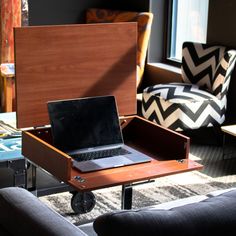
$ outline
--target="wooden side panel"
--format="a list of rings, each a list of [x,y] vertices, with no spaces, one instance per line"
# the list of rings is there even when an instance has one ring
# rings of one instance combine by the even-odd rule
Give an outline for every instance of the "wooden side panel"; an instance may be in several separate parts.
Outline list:
[[[124,137],[125,143],[132,146],[137,149],[145,153],[150,156],[159,160],[173,160],[188,159],[189,157],[190,141],[189,137],[183,135],[169,129],[163,127],[140,117],[136,116],[127,117],[121,122],[122,126],[122,130]]]
[[[62,26],[32,26],[19,28],[15,28],[15,44],[16,88],[16,98],[17,124],[18,128],[40,126],[49,124],[46,103],[51,100],[64,99],[112,94],[116,96],[120,115],[136,114],[136,61],[137,25],[133,22],[127,23],[99,24],[64,25]]]
[[[62,152],[58,151],[56,148],[34,135],[29,132],[22,132],[22,152],[23,156],[24,156],[35,164],[39,166],[47,171],[56,177],[60,180],[65,181],[65,182],[71,179],[71,169],[72,167],[71,158]]]

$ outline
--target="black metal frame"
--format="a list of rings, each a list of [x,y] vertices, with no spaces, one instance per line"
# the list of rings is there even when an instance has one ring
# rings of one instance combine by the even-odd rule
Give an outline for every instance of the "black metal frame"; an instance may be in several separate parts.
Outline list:
[[[13,176],[13,186],[18,187],[22,187],[27,189],[27,173],[26,160],[23,158],[18,158],[20,159],[8,160],[0,161],[0,168],[9,168],[13,170],[14,171]]]
[[[63,182],[59,182],[58,186],[52,186],[45,188],[37,188],[37,166],[34,164],[30,162],[29,162],[31,166],[32,185],[28,190],[36,196],[39,197],[48,195],[57,193],[66,192],[68,191],[69,192],[75,191],[75,189],[67,184]],[[49,172],[48,174],[50,174]]]
[[[133,190],[133,186],[149,183],[156,181],[154,180],[146,180],[148,181],[144,181],[130,184],[126,184],[122,185],[122,190],[121,205],[121,209],[132,209],[132,202]]]

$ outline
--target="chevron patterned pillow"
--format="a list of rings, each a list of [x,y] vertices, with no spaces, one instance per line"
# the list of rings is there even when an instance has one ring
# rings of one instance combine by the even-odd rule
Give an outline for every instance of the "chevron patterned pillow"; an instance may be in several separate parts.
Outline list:
[[[213,80],[215,72],[220,61],[223,57],[225,53],[226,47],[220,46],[210,46],[205,44],[190,42],[183,42],[182,60],[182,64],[181,68],[182,72],[182,78],[184,82],[193,84],[197,84],[199,87],[207,89],[209,92],[213,93],[212,86],[214,82]]]
[[[232,72],[234,68],[236,59],[236,50],[230,50],[226,52],[220,62],[217,68],[214,76],[212,90],[213,88],[213,94],[219,98],[221,98],[227,94],[228,89]]]

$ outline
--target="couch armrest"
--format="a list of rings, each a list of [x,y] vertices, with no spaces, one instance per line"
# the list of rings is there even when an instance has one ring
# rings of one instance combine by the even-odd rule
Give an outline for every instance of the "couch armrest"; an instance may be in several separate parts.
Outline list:
[[[172,235],[193,236],[198,235],[205,236],[215,234],[219,235],[220,234],[227,236],[235,235],[236,227],[236,189],[217,196],[210,197],[202,201],[176,207],[167,210],[163,209],[146,209],[117,211],[112,213],[108,213],[98,217],[95,221],[93,226],[99,236],[128,236],[133,235],[137,236],[150,235],[167,236]]]
[[[10,235],[19,235],[50,236],[63,236],[67,235],[74,236],[84,236],[86,235],[78,228],[65,219],[53,210],[48,207],[32,194],[26,190],[21,188],[15,187],[11,187],[0,189],[0,227],[10,233]]]

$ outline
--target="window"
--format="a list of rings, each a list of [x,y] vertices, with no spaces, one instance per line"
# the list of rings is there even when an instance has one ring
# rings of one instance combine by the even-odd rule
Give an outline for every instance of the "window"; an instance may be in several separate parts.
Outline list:
[[[184,41],[191,41],[205,43],[206,41],[207,31],[208,9],[208,4],[209,0],[172,0],[170,10],[171,14],[170,29],[169,38],[168,59],[175,61],[181,61],[182,51],[182,45]]]

